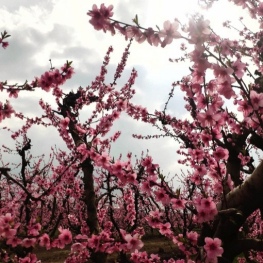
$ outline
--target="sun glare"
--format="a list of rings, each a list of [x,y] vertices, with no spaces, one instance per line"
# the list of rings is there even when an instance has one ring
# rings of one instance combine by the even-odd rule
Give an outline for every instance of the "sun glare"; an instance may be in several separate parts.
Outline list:
[[[249,24],[251,23],[249,16],[246,11],[241,8],[235,6],[227,0],[222,0],[215,2],[212,8],[206,10],[199,5],[197,0],[191,0],[177,1],[165,0],[160,4],[155,4],[155,2],[149,1],[147,7],[147,11],[144,16],[142,20],[144,20],[148,26],[159,25],[157,26],[162,27],[164,20],[171,20],[178,19],[182,24],[187,23],[188,19],[194,14],[198,13],[203,15],[205,19],[209,19],[211,23],[210,25],[218,30],[222,30],[223,31],[218,33],[224,33],[222,27],[222,23],[228,18],[233,18],[232,20],[235,26],[241,26],[239,19],[241,16],[247,18],[248,18]]]

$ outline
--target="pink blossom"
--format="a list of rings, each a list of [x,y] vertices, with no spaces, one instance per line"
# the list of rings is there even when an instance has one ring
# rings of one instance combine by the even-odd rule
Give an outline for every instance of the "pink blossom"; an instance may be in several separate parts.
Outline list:
[[[213,239],[209,237],[207,237],[205,238],[205,242],[204,249],[206,250],[208,262],[210,260],[216,260],[216,261],[213,262],[217,262],[217,258],[222,256],[224,250],[223,249],[221,246],[222,243],[220,239],[219,238],[215,238]]]
[[[92,234],[94,235],[90,236],[92,237],[88,239],[89,246],[97,251],[99,250],[101,244],[101,240],[99,236],[97,235]]]
[[[12,213],[7,213],[4,215],[0,216],[0,221],[1,225],[5,224],[12,223],[14,219],[13,218],[11,214]]]
[[[209,221],[214,219],[214,216],[217,214],[217,210],[216,205],[213,201],[211,197],[206,198],[198,199],[196,201],[196,208],[198,213],[197,217],[197,221],[200,223]]]
[[[5,224],[0,226],[0,237],[9,238],[15,236],[17,231],[16,229],[12,228],[10,224],[8,223]]]
[[[192,243],[194,245],[198,244],[197,243],[198,237],[198,233],[193,231],[189,232],[187,232],[187,237],[191,244]]]
[[[67,129],[69,124],[70,120],[67,116],[66,118],[60,120],[60,127],[63,129]]]
[[[188,149],[188,153],[192,156],[192,158],[198,162],[202,161],[204,157],[204,150],[201,148],[197,149]]]
[[[2,106],[0,103],[0,112],[1,112],[0,114],[2,114],[2,118],[4,119],[6,118],[10,118],[12,113],[14,113],[15,112],[9,102],[10,101],[6,101],[6,102],[3,107],[2,109],[1,105]],[[1,121],[1,116],[0,119]]]
[[[163,235],[169,235],[173,233],[170,228],[171,228],[171,224],[168,222],[164,224],[159,224],[159,232]]]
[[[208,97],[206,97],[202,94],[201,94],[196,98],[197,102],[197,106],[199,109],[203,109],[207,106],[208,102]]]
[[[66,79],[70,79],[72,76],[74,72],[74,69],[68,62],[64,64],[61,68],[63,75],[62,74],[63,82],[59,84],[63,84]],[[53,78],[53,83],[54,81],[54,76]]]
[[[215,210],[217,209],[216,206],[216,205],[213,201],[211,197],[207,197],[209,198],[205,198],[201,199],[200,207],[201,207],[208,212],[212,212],[210,211]]]
[[[169,203],[170,202],[170,198],[169,197],[166,193],[164,189],[161,188],[159,189],[158,190],[154,192],[156,197],[156,200],[162,202],[164,205]]]
[[[117,101],[116,104],[116,105],[119,111],[120,110],[121,112],[121,110],[125,110],[127,107],[127,101],[125,101],[121,99]]]
[[[145,41],[146,37],[138,27],[134,26],[129,26],[126,30],[126,36],[129,38],[134,38],[137,42],[141,43]]]
[[[199,165],[194,165],[195,170],[198,175],[200,176],[204,176],[207,172],[206,166],[203,164]]]
[[[144,158],[141,163],[144,167],[148,167],[152,165],[152,162],[153,160],[151,156],[148,156]]]
[[[251,159],[251,157],[249,156],[244,156],[241,152],[240,154],[239,152],[238,157],[241,161],[241,163],[244,167]]]
[[[218,146],[214,152],[213,155],[216,161],[227,160],[229,155],[228,150],[223,148],[219,146]]]
[[[200,44],[204,42],[205,38],[206,40],[211,31],[209,27],[210,22],[209,20],[205,20],[202,18],[201,18],[196,21],[197,20],[191,19],[189,22],[189,26],[187,30],[188,31],[191,38],[191,43],[195,43],[196,44],[201,48],[201,46]]]
[[[153,228],[158,228],[160,222],[159,219],[158,219],[154,217],[147,217],[146,219],[149,225]]]
[[[14,97],[12,98],[17,98],[18,96],[19,90],[15,88],[11,88],[11,87],[6,91],[9,93],[9,97],[11,98]]]
[[[257,14],[262,17],[263,15],[263,4],[261,1],[258,5],[257,10]]]
[[[218,64],[214,64],[212,68],[214,69],[214,74],[216,78],[219,82],[221,82],[225,81],[229,79],[231,74],[233,74],[234,70],[232,68],[228,67],[227,68],[225,67],[219,66]]]
[[[214,112],[212,108],[210,107],[204,112],[198,113],[198,115],[197,116],[200,122],[203,127],[212,126],[214,126],[218,120],[219,121],[221,118],[221,114],[219,113]]]
[[[129,234],[125,234],[127,235],[124,235],[124,238],[127,243],[126,244],[127,249],[132,252],[136,251],[134,250],[139,250],[144,246],[143,242],[139,239],[139,234],[136,234],[133,236]]]
[[[261,106],[262,109],[263,105],[263,93],[260,93],[260,94],[253,90],[250,93],[250,100],[254,110],[258,110]]]
[[[18,238],[16,236],[12,236],[8,238],[6,242],[7,244],[13,246],[11,247],[15,247],[21,244],[22,241]]]
[[[204,208],[200,207],[198,211],[197,218],[196,218],[198,223],[208,222],[209,221],[213,220],[216,214],[216,210],[206,211]]]
[[[232,78],[228,78],[221,82],[218,82],[218,92],[219,94],[224,96],[226,99],[230,99],[230,98],[235,96],[235,93],[232,87],[232,83],[236,81]]]
[[[203,78],[205,75],[205,73],[201,71],[195,70],[194,70],[191,75],[192,75],[192,82],[195,83],[201,84],[203,82]]]
[[[29,229],[29,234],[34,236],[39,235],[39,231],[41,230],[41,225],[38,223],[34,225]]]
[[[125,165],[125,163],[119,160],[116,160],[114,164],[112,166],[112,172],[116,175],[121,175],[122,173],[122,171]]]
[[[74,243],[71,247],[71,252],[75,252],[79,253],[80,252],[84,249],[85,249],[85,246],[83,244],[79,243]]]
[[[200,175],[198,173],[194,173],[190,178],[190,179],[194,184],[199,185],[200,185],[202,180],[201,179]]]
[[[94,27],[97,30],[101,30],[102,28],[105,33],[108,28],[109,28],[109,18],[113,16],[113,11],[112,13],[113,6],[111,5],[107,7],[103,4],[101,4],[99,10],[96,4],[95,3],[92,7],[92,10],[87,13],[88,15],[92,17],[89,21]]]
[[[81,154],[82,156],[82,158],[83,160],[87,158],[90,154],[89,150],[88,150],[86,145],[84,143],[80,145],[77,147],[77,152]]]
[[[57,84],[58,85],[62,84],[63,83],[63,79],[61,74],[58,69],[55,69],[52,73],[53,79],[53,83]]]
[[[109,167],[110,158],[108,154],[109,153],[103,152],[99,158],[98,157],[97,165],[100,166],[104,167],[105,168]]]
[[[193,69],[196,71],[200,72],[200,74],[204,74],[207,68],[208,69],[211,65],[211,64],[204,55],[205,48],[203,47],[199,48],[201,47],[196,46],[196,47],[193,52],[190,53],[191,62],[192,61],[194,62]]]
[[[24,238],[22,241],[22,246],[27,247],[25,248],[33,247],[36,243],[36,239],[34,238]]]
[[[43,247],[46,247],[48,250],[50,247],[50,240],[49,235],[45,233],[45,234],[42,235],[39,239],[39,245]]]
[[[2,46],[4,49],[8,47],[9,46],[9,42],[5,41],[1,41],[3,40],[0,38],[0,42]]]
[[[231,49],[233,46],[233,42],[227,39],[224,40],[220,43],[221,53],[226,56],[230,55],[230,56],[232,55],[232,51]]]
[[[37,259],[36,255],[34,254],[29,253],[26,257],[22,258],[19,258],[19,263],[36,263],[38,262]]]
[[[248,103],[248,101],[244,100],[240,100],[238,101],[237,102],[237,103],[239,106],[238,105],[237,110],[243,112],[244,117],[248,117],[251,112],[252,114],[253,109]]]
[[[152,28],[148,28],[144,33],[149,44],[151,45],[158,46],[161,42],[160,38],[157,32],[156,34],[155,32]]]
[[[233,64],[232,62],[232,67],[236,76],[240,79],[243,77],[246,67],[246,64],[241,62],[240,58],[239,60],[238,58]]]
[[[53,72],[46,72],[42,75],[41,76],[39,80],[38,79],[38,84],[41,88],[47,92],[50,91],[51,88],[53,84],[54,80]]]
[[[185,207],[185,205],[186,201],[181,199],[173,198],[172,197],[171,201],[173,209],[184,209]]]
[[[60,232],[60,236],[59,234],[58,238],[61,243],[66,245],[71,243],[72,241],[72,236],[71,232],[67,229],[62,229],[60,226],[58,229]]]
[[[141,190],[149,195],[150,195],[151,191],[151,186],[149,182],[147,181],[146,181],[142,183],[141,186]]]
[[[206,132],[203,131],[201,135],[201,138],[205,146],[209,146],[210,141],[211,143],[212,137],[211,135],[206,133]]]
[[[176,21],[172,23],[171,22],[167,20],[168,21],[165,21],[163,25],[164,29],[160,31],[159,36],[164,38],[164,40],[162,42],[161,46],[164,47],[168,44],[171,44],[173,40],[173,39],[182,37],[181,36],[181,34],[177,31],[179,26],[179,23]]]

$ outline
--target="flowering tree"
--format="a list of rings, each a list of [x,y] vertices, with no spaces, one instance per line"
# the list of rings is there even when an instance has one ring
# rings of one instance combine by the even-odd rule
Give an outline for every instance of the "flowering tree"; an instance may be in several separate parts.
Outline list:
[[[65,94],[60,87],[74,73],[71,62],[67,62],[61,69],[51,69],[31,82],[20,85],[1,82],[0,89],[16,99],[20,92],[42,90],[52,92],[56,107],[41,99],[39,103],[44,115],[31,118],[15,111],[8,101],[0,104],[0,122],[7,118],[20,118],[25,124],[17,131],[10,131],[12,138],[18,142],[16,150],[21,160],[17,167],[11,167],[2,159],[3,166],[0,170],[0,257],[3,262],[38,262],[33,250],[38,246],[46,248],[63,248],[70,243],[71,252],[66,262],[106,262],[109,254],[118,253],[118,262],[188,262],[232,262],[235,258],[240,262],[253,260],[263,262],[262,221],[263,164],[260,160],[263,143],[262,63],[262,25],[263,3],[255,0],[233,0],[234,4],[248,10],[252,18],[258,22],[259,31],[253,32],[245,27],[241,29],[239,41],[221,38],[202,16],[194,15],[186,26],[177,21],[165,21],[162,30],[140,27],[137,15],[133,21],[135,25],[124,24],[113,19],[113,6],[94,6],[88,13],[92,25],[98,30],[122,33],[129,42],[111,83],[105,83],[105,77],[113,48],[109,47],[99,74],[90,85]],[[181,59],[190,61],[190,73],[174,83],[163,111],[150,112],[145,108],[132,102],[135,91],[133,87],[137,73],[133,70],[125,85],[119,88],[117,84],[126,64],[132,39],[142,44],[145,40],[151,45],[165,47],[177,39],[186,41],[180,46],[184,54]],[[110,147],[119,138],[119,132],[109,136],[114,121],[120,117],[122,112],[127,112],[130,117],[158,128],[163,134],[181,143],[177,152],[182,156],[180,161],[186,167],[180,188],[174,189],[166,177],[160,171],[159,166],[148,153],[134,161],[131,153],[116,160],[111,156]],[[34,125],[55,128],[67,147],[67,151],[53,149],[48,162],[43,158],[32,158],[29,150],[33,147],[27,131]],[[172,242],[175,251],[168,259],[159,254],[148,254],[144,251],[142,238],[154,230]],[[185,106],[189,113],[188,119],[180,119],[167,113],[167,106],[177,87],[185,93]],[[91,114],[83,122],[80,117],[85,107],[92,108]],[[1,40],[3,48],[9,46],[5,40],[9,35],[4,31]],[[212,7],[214,1],[199,1],[207,7]],[[231,24],[227,21],[224,26],[231,29]],[[142,135],[133,135],[139,139],[144,139]]]

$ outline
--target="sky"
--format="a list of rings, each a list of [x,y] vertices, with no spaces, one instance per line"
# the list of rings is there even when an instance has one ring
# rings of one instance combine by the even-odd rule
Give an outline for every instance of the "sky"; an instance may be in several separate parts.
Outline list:
[[[112,36],[101,31],[95,31],[89,23],[89,18],[86,14],[92,7],[94,3],[98,5],[102,3],[114,5],[114,19],[124,22],[130,23],[137,13],[140,24],[146,27],[158,25],[161,29],[164,21],[178,18],[182,21],[187,21],[187,17],[198,10],[195,0],[186,0],[182,1],[170,0],[159,1],[155,0],[107,0],[103,1],[77,0],[21,0],[17,1],[1,0],[0,19],[0,31],[7,30],[11,35],[8,49],[0,51],[0,80],[12,83],[22,83],[26,80],[30,81],[50,69],[50,58],[54,67],[61,67],[67,60],[72,61],[75,72],[72,79],[63,86],[64,91],[76,90],[79,86],[87,87],[98,73],[105,54],[109,46],[113,46],[114,50],[110,64],[108,79],[110,83],[116,67],[127,44],[124,38],[119,35]],[[146,107],[152,111],[155,109],[162,110],[173,82],[179,80],[185,75],[189,74],[189,65],[170,63],[168,58],[175,58],[180,55],[179,50],[181,40],[164,48],[151,46],[146,43],[142,44],[133,43],[130,56],[120,85],[126,82],[133,67],[139,72],[135,87],[136,93],[133,102]],[[121,152],[125,156],[130,150],[139,156],[148,149],[155,162],[160,164],[164,173],[171,176],[180,172],[181,167],[177,162],[179,157],[176,152],[178,145],[174,140],[167,139],[140,141],[132,138],[132,133],[145,135],[159,133],[149,125],[137,122],[124,115],[114,126],[114,130],[122,130],[122,137],[112,148],[112,153],[116,158]],[[35,154],[49,153],[52,146],[64,147],[55,130],[35,127],[29,133]],[[20,94],[18,100],[11,100],[14,108],[32,117],[37,113],[42,113],[37,101],[41,98],[45,101],[51,101],[52,97],[44,92],[29,92]],[[227,1],[223,0],[205,15],[211,19],[215,27],[219,27],[225,19],[237,18],[243,13],[240,8],[232,8]],[[183,95],[178,88],[169,106],[169,112],[177,117],[188,116],[184,106]],[[14,143],[6,131],[1,130],[1,143],[14,148]],[[0,128],[6,125],[15,131],[21,123],[9,119],[0,124]],[[219,29],[222,34],[229,34],[224,30]],[[6,96],[1,94],[1,101],[5,100]]]

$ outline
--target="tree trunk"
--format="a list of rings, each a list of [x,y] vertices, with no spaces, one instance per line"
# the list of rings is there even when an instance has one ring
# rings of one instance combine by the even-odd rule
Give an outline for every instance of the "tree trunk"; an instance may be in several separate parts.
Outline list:
[[[86,222],[90,230],[90,234],[99,234],[100,231],[97,213],[96,197],[94,187],[94,183],[93,172],[94,168],[91,160],[92,159],[88,158],[83,161],[81,165],[83,173],[83,178],[84,190],[83,199],[86,206],[88,216]],[[107,254],[102,252],[98,252],[92,251],[90,261],[87,262],[94,263],[105,263],[107,260]],[[83,139],[79,136],[77,130],[75,129],[75,125],[71,119],[69,125],[69,130],[72,137],[77,148],[82,142],[83,144]]]
[[[263,160],[254,171],[251,176],[240,185],[227,194],[225,200],[218,204],[219,218],[215,223],[216,227],[215,228],[214,237],[217,237],[221,239],[223,243],[224,252],[223,257],[218,261],[224,263],[228,262],[232,262],[235,257],[242,252],[252,250],[263,251],[263,243],[261,240],[251,239],[242,239],[239,235],[239,230],[246,220],[254,211],[263,207]]]

